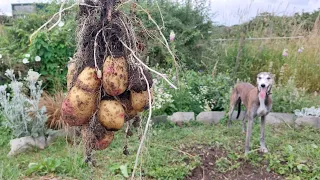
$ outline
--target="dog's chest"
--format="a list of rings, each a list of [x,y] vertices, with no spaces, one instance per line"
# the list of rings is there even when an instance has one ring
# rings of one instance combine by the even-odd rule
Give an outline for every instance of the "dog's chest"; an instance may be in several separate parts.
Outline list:
[[[266,104],[266,99],[264,98],[260,98],[259,96],[259,106],[257,110],[257,116],[263,116],[267,115],[269,111]]]

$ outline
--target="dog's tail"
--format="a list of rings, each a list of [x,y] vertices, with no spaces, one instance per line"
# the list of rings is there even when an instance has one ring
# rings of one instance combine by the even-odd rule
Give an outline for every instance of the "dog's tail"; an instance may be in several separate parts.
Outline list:
[[[241,109],[241,99],[239,98],[237,102],[238,107],[238,111],[236,119],[238,119],[240,115]]]

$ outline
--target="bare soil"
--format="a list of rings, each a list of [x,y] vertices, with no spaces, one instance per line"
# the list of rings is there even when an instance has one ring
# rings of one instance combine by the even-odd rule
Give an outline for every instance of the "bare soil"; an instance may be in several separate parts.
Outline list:
[[[225,149],[215,147],[201,146],[190,148],[188,152],[193,155],[199,155],[201,158],[201,165],[193,169],[191,175],[190,175],[184,179],[189,180],[212,180],[210,179],[218,180],[222,179],[239,180],[279,180],[285,178],[273,172],[268,172],[266,169],[266,165],[261,164],[260,166],[253,166],[250,162],[240,159],[234,162],[230,160],[231,164],[239,163],[240,165],[236,167],[222,172],[219,168],[216,163],[220,158],[227,157],[227,153]]]

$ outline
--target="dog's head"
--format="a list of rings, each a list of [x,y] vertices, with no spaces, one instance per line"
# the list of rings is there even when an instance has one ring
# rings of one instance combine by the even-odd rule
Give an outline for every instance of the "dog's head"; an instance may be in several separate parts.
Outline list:
[[[273,81],[273,75],[267,72],[262,72],[257,75],[257,85],[259,92],[264,91],[262,92],[270,93],[272,87]]]

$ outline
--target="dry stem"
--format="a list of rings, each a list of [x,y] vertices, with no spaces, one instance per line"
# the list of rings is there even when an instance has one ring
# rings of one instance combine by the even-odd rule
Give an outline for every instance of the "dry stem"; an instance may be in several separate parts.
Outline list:
[[[59,14],[59,18],[57,22],[48,29],[48,31],[52,30],[56,25],[58,25],[61,20],[62,16],[62,9],[65,3],[65,1],[63,1],[60,7]]]
[[[141,60],[136,56],[134,51],[130,48],[122,41],[121,42],[132,54],[137,61],[142,65],[152,72],[153,72],[158,75],[160,76],[166,81],[170,84],[170,86],[174,88],[175,89],[177,89],[177,87],[172,84],[164,75],[154,70],[149,67]],[[149,89],[149,84],[148,87]]]
[[[70,6],[64,9],[62,9],[58,12],[53,15],[50,19],[39,28],[34,32],[30,35],[29,40],[31,44],[32,42],[32,37],[37,34],[40,30],[50,23],[58,14],[60,14],[65,11],[72,8],[76,5],[78,4],[76,3],[75,3]],[[50,27],[52,28],[55,26]]]
[[[42,29],[46,26],[58,15],[59,15],[59,19],[54,25],[50,27],[49,31],[53,29],[61,20],[62,14],[63,12],[72,8],[77,5],[81,5],[91,7],[100,7],[98,6],[93,6],[83,3],[75,3],[68,7],[63,9],[61,8],[64,6],[65,2],[65,0],[61,5],[59,12],[55,13],[52,17],[39,28],[30,35],[29,40],[31,44],[32,42],[32,40],[33,36],[34,36]]]
[[[133,170],[131,179],[133,180],[134,176],[138,163],[139,156],[144,143],[145,138],[147,134],[149,125],[151,120],[152,110],[152,103],[151,94],[149,86],[149,83],[143,71],[142,67],[139,67],[142,74],[146,82],[147,86],[148,95],[149,99],[149,112],[147,122],[145,127],[144,134],[142,136],[140,144],[137,152],[136,157],[134,168]]]

